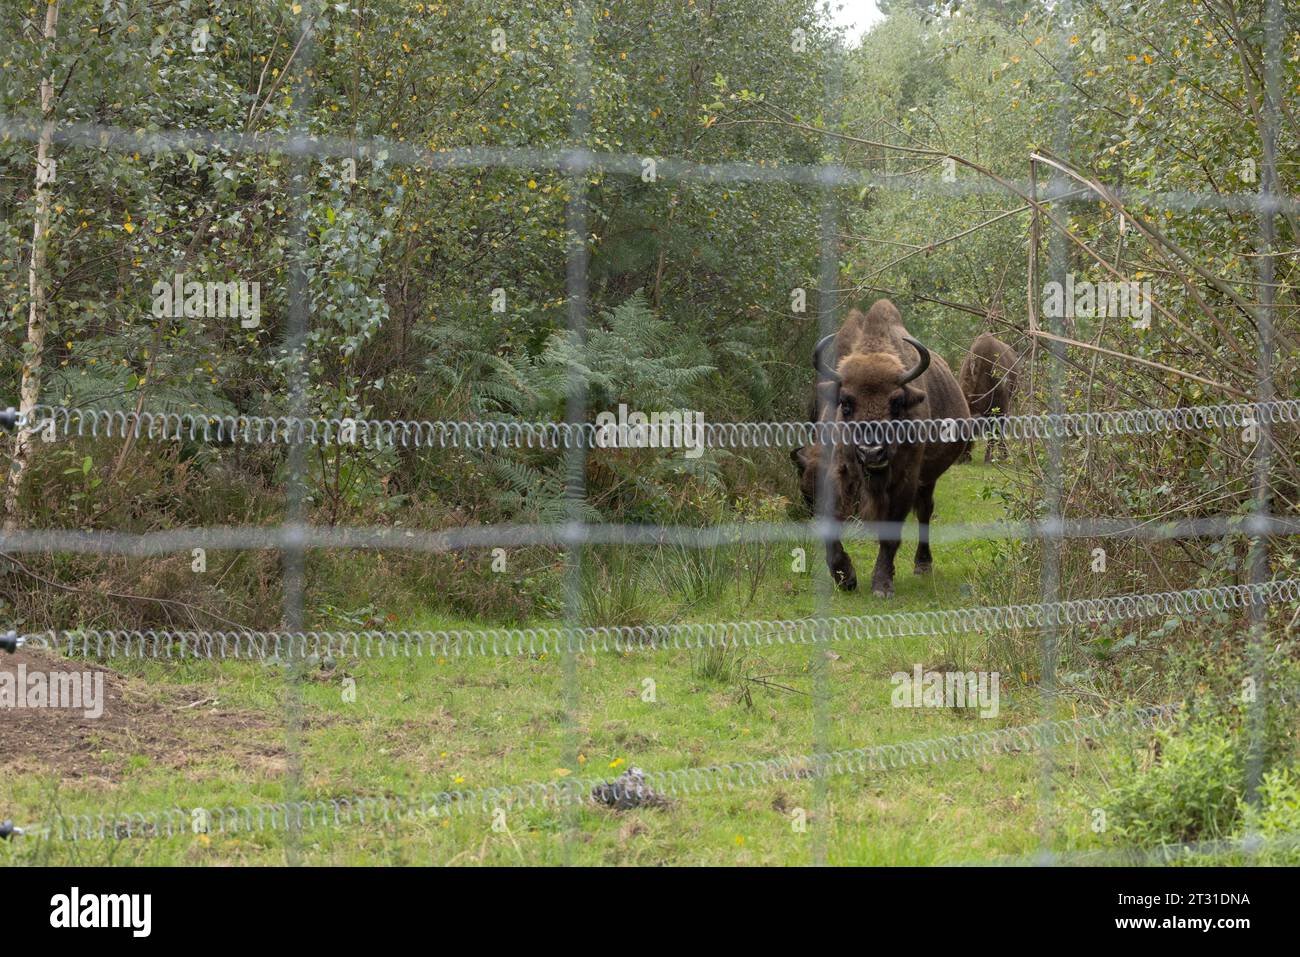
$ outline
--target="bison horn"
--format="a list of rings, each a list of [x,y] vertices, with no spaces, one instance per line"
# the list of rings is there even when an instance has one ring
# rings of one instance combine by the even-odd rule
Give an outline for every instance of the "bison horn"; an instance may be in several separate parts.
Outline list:
[[[833,333],[822,338],[817,344],[814,350],[814,367],[825,379],[839,383],[841,379],[837,371],[833,368],[826,365],[822,353],[827,344],[836,338],[836,334]]]
[[[916,366],[904,373],[899,380],[899,384],[903,385],[917,378],[926,371],[930,364],[931,358],[929,350],[919,342],[909,336],[902,336],[903,340],[914,347],[919,352],[919,360]]]

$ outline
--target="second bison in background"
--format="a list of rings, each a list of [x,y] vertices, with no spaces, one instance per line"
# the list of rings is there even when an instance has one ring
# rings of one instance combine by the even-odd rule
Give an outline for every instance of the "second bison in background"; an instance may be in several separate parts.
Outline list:
[[[1008,415],[1017,385],[1017,355],[1010,346],[988,333],[982,333],[973,343],[960,368],[960,385],[973,417],[996,417]],[[987,441],[985,452],[985,462],[991,462],[994,445],[1000,444],[1005,455],[1005,438]],[[969,447],[961,460],[970,461]]]
[[[819,377],[813,415],[820,421],[838,423],[966,418],[970,414],[956,380],[945,361],[909,335],[895,306],[882,298],[865,314],[853,308],[838,333],[821,340],[813,356]],[[799,468],[804,499],[815,509],[823,455],[829,460],[828,505],[839,522],[854,518],[880,523],[879,549],[872,578],[872,593],[883,598],[893,594],[894,557],[900,543],[902,524],[914,507],[920,528],[914,569],[918,573],[930,572],[929,523],[933,513],[935,483],[966,447],[964,442],[914,441],[888,443],[877,440],[858,445],[811,445],[795,450],[792,457]],[[838,537],[827,542],[827,561],[838,587],[852,591],[858,583],[852,562]]]

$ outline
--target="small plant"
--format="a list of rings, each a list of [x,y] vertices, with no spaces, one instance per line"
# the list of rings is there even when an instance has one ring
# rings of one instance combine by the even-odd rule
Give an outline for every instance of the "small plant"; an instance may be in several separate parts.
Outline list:
[[[1244,824],[1237,836],[1240,840],[1256,836],[1264,842],[1258,853],[1256,863],[1271,866],[1300,866],[1300,776],[1294,768],[1275,767],[1264,775],[1258,793],[1258,805],[1252,807],[1243,801],[1239,811]]]
[[[730,684],[740,680],[747,655],[734,645],[718,644],[707,646],[694,651],[691,656],[691,673],[697,679],[725,684]]]
[[[751,605],[767,577],[780,550],[776,543],[760,541],[747,541],[738,546],[737,569],[737,587],[742,604]],[[735,504],[742,522],[771,523],[780,521],[790,505],[788,500],[781,496],[755,494],[751,496],[742,496]]]
[[[734,572],[734,556],[727,547],[695,548],[683,545],[664,547],[654,565],[654,573],[660,587],[666,592],[680,598],[686,606],[711,604],[720,598]]]
[[[102,479],[94,470],[94,462],[91,455],[85,455],[79,463],[62,471],[63,476],[74,476],[73,487],[67,494],[67,499],[77,510],[89,512],[92,506],[92,500],[96,491],[102,484]],[[69,449],[68,454],[75,456],[75,452]]]
[[[643,624],[651,618],[654,612],[654,605],[642,586],[642,570],[629,550],[624,548],[592,549],[586,554],[582,565],[581,616],[585,624],[597,626],[631,626]]]

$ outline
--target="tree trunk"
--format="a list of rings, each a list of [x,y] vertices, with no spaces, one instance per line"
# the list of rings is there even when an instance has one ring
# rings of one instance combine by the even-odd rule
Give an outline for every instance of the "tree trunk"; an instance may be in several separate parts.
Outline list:
[[[51,75],[41,81],[40,93],[43,124],[38,141],[35,181],[35,208],[29,276],[29,320],[21,378],[19,411],[24,418],[24,424],[16,430],[12,460],[6,485],[4,503],[4,525],[7,530],[18,527],[18,504],[26,469],[31,459],[34,431],[28,417],[39,400],[42,378],[42,361],[47,329],[47,305],[45,292],[46,250],[54,172],[51,156],[54,127],[54,83]],[[48,49],[55,39],[58,15],[58,1],[52,0],[47,4],[44,37]]]

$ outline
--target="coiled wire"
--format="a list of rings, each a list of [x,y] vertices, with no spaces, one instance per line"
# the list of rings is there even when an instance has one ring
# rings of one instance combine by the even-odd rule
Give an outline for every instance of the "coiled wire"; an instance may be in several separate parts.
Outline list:
[[[169,837],[193,833],[231,834],[341,826],[347,824],[383,824],[538,806],[563,806],[593,802],[592,789],[615,787],[620,795],[672,797],[756,787],[774,782],[893,770],[988,755],[1025,751],[1098,738],[1124,731],[1150,730],[1170,722],[1181,705],[1167,704],[1108,712],[1104,714],[922,740],[703,767],[642,773],[634,783],[613,785],[594,777],[442,792],[416,797],[388,796],[357,796],[214,807],[172,808],[115,815],[97,814],[63,815],[51,826],[27,829],[28,833],[62,841]]]
[[[24,643],[58,650],[64,654],[108,658],[293,660],[317,657],[405,658],[475,656],[538,656],[547,654],[826,643],[889,638],[1090,625],[1153,616],[1185,616],[1300,600],[1300,578],[1252,584],[1221,586],[1155,593],[1122,595],[1031,604],[799,619],[638,625],[375,631],[267,631],[79,630],[38,632],[22,635]]]
[[[274,444],[344,445],[378,449],[400,448],[544,449],[601,448],[611,444],[610,432],[592,423],[438,420],[384,420],[228,415],[203,412],[174,413],[37,406],[21,422],[49,440],[60,437],[125,438],[249,445]],[[1264,402],[1097,412],[958,419],[895,420],[863,422],[752,422],[706,423],[685,430],[676,425],[645,426],[641,436],[657,446],[684,448],[683,436],[706,448],[788,448],[815,445],[901,444],[1002,439],[1020,440],[1127,435],[1300,423],[1300,399]]]

